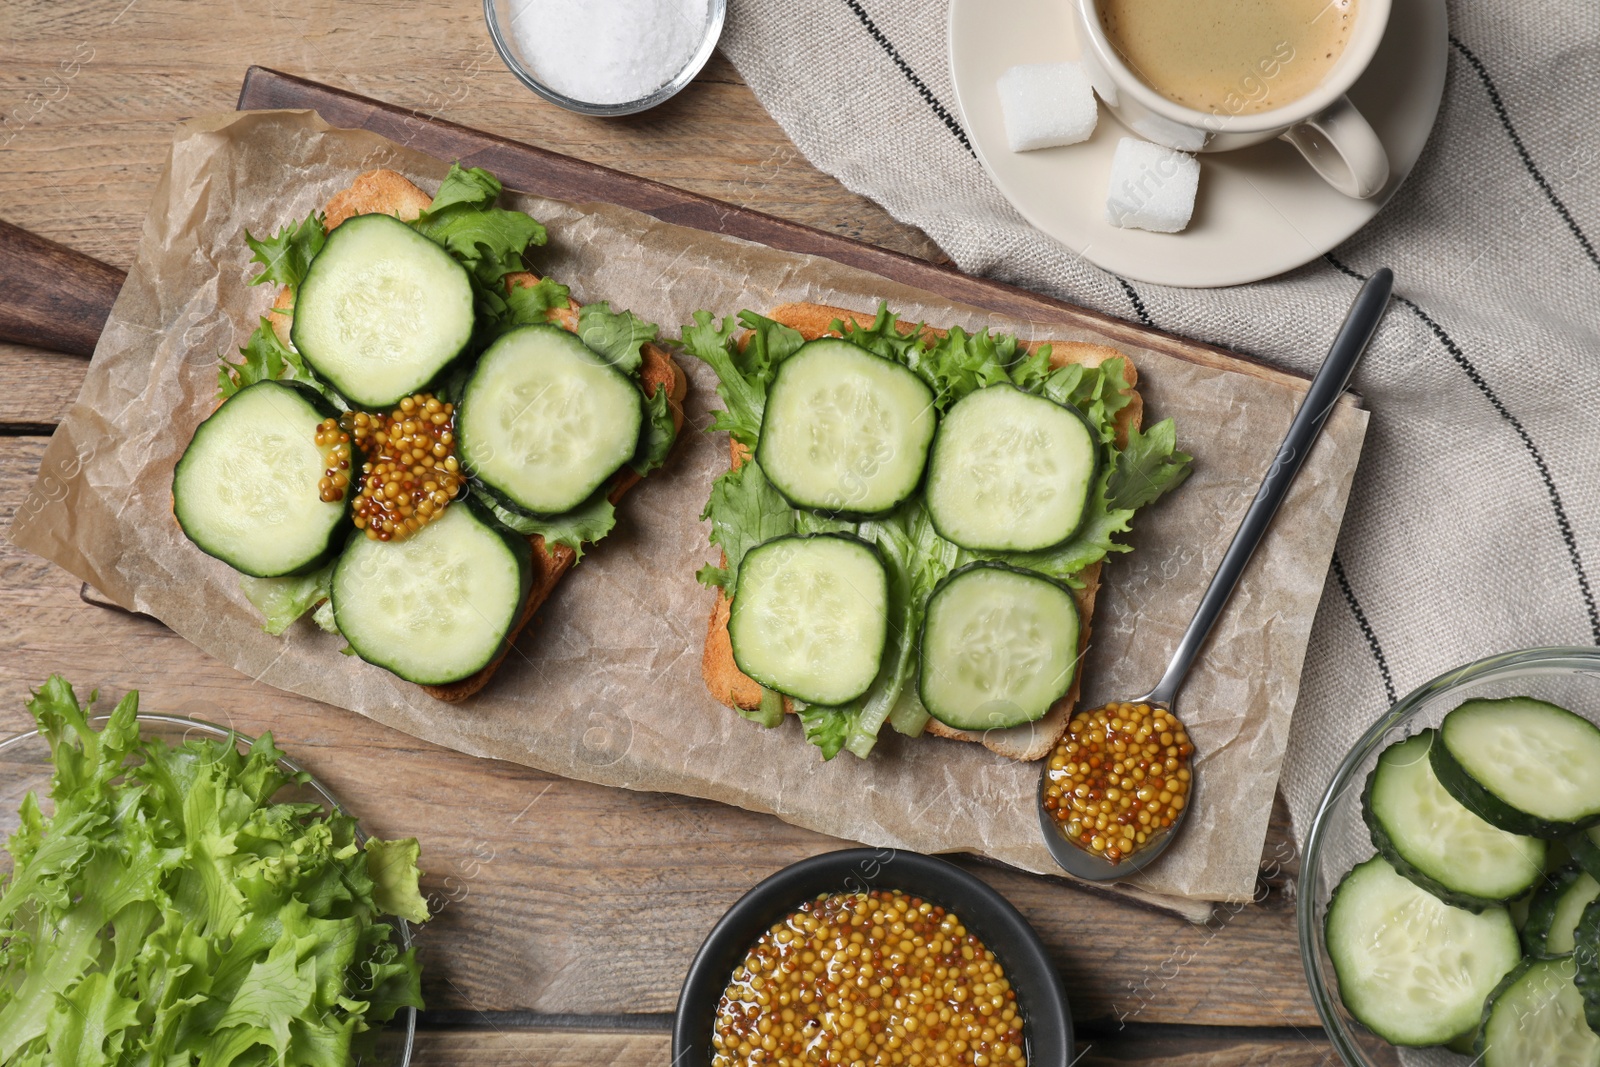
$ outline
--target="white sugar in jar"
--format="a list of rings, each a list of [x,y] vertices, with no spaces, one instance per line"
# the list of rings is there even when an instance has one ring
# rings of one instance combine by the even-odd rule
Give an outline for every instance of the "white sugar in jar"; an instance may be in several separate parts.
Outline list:
[[[549,88],[572,99],[600,105],[622,104],[642,99],[671,82],[692,61],[706,35],[711,8],[710,0],[510,0],[511,33],[529,71]]]

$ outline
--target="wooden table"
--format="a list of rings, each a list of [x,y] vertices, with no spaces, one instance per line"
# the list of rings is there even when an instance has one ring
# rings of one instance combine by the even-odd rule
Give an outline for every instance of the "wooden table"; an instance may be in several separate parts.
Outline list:
[[[274,735],[330,785],[373,833],[419,837],[436,918],[420,932],[427,1003],[418,1040],[418,1064],[649,1064],[668,1060],[670,1019],[682,975],[706,930],[746,888],[783,865],[840,843],[762,816],[691,799],[606,789],[441,750],[351,713],[273,691],[212,660],[156,623],[83,603],[75,578],[5,543],[0,560],[0,733],[23,728],[25,693],[52,672],[115,694],[138,687],[145,705]],[[646,116],[604,121],[570,115],[533,97],[498,62],[474,0],[425,5],[349,0],[227,4],[192,0],[14,0],[0,47],[0,217],[120,267],[127,267],[177,119],[232,108],[246,67],[262,64],[932,260],[942,255],[928,239],[809,165],[720,56],[682,95]],[[1307,994],[1292,927],[1295,856],[1280,812],[1267,841],[1258,903],[1194,925],[1047,879],[969,863],[1027,914],[1060,963],[1088,1064],[1310,1065],[1336,1062]],[[78,393],[85,362],[53,353],[0,344],[0,520],[8,523],[32,482],[46,439]]]

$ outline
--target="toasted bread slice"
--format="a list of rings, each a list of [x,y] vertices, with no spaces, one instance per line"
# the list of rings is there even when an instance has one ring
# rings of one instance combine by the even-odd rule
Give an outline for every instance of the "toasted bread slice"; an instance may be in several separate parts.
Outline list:
[[[1016,727],[980,733],[953,729],[935,719],[928,720],[927,731],[937,736],[978,743],[1005,757],[1029,761],[1046,755],[1063,735],[1078,697],[1081,680],[1081,671],[1067,694],[1040,720]],[[749,710],[759,706],[762,687],[739,670],[734,660],[727,626],[732,601],[720,589],[709,620],[702,670],[709,693],[727,707]],[[768,317],[795,330],[809,341],[828,334],[835,319],[867,326],[875,320],[871,314],[817,304],[793,303],[777,306]],[[1050,342],[1052,366],[1076,363],[1092,366],[1125,354],[1110,347],[1080,342]],[[1093,611],[1099,586],[1100,564],[1094,564],[1080,573],[1085,586],[1073,592],[1081,615],[1080,659],[1089,646]],[[1130,429],[1142,426],[1143,400],[1135,390],[1131,402],[1117,414],[1116,429],[1119,442],[1125,443]],[[736,443],[731,444],[731,467],[738,468],[748,457],[748,451]],[[896,326],[905,334],[917,329],[916,324],[900,321]],[[946,331],[923,327],[926,336],[942,336]],[[1130,384],[1137,382],[1136,369],[1128,362]],[[793,711],[791,702],[784,698],[785,711]],[[1027,345],[1030,350],[1045,341]]]
[[[406,221],[412,220],[433,201],[431,197],[408,179],[394,171],[379,169],[360,174],[348,188],[331,196],[325,208],[325,229],[329,232],[349,218],[362,214],[387,213]],[[447,686],[421,686],[429,695],[446,702],[461,702],[485,687],[526,625],[576,562],[576,552],[563,545],[546,545],[541,535],[529,537],[533,552],[533,577],[531,591],[520,620],[491,664],[467,678]],[[684,416],[682,405],[688,382],[681,368],[663,348],[649,342],[642,347],[643,363],[639,379],[648,394],[665,385],[675,426],[681,431]],[[275,334],[288,345],[292,311],[292,295],[288,287],[281,289],[269,315]],[[626,467],[614,477],[607,496],[614,504],[641,479],[637,473]],[[552,322],[572,332],[577,332],[579,303],[570,300],[568,308],[551,312]],[[540,277],[530,272],[518,272],[505,277],[507,289],[537,285]]]

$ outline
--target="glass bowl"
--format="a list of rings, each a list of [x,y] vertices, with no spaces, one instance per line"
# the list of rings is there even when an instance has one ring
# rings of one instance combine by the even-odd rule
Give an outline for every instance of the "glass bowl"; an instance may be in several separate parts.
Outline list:
[[[1298,940],[1312,996],[1332,1043],[1349,1067],[1403,1064],[1407,1067],[1466,1067],[1470,1059],[1441,1048],[1398,1050],[1351,1018],[1340,999],[1335,973],[1324,942],[1324,921],[1331,893],[1346,872],[1375,853],[1362,813],[1361,793],[1380,753],[1391,744],[1440,723],[1444,716],[1467,699],[1530,695],[1559,705],[1600,723],[1600,648],[1534,648],[1493,656],[1443,674],[1407,695],[1368,729],[1336,771],[1320,805],[1307,842],[1299,885]]]
[[[828,893],[859,893],[875,889],[898,890],[949,909],[995,954],[1015,992],[1023,1020],[1027,1063],[1032,1067],[1068,1067],[1075,1062],[1072,1020],[1061,978],[1042,943],[1026,920],[1005,898],[979,878],[943,859],[890,849],[856,848],[821,854],[792,864],[761,882],[734,904],[710,932],[690,967],[675,1012],[671,1063],[676,1067],[708,1067],[712,1059],[712,1036],[718,1003],[735,969],[761,934],[806,901]]]
[[[526,61],[512,28],[514,19],[510,0],[483,0],[487,26],[495,48],[508,69],[529,88],[546,100],[570,111],[590,116],[615,117],[637,113],[659,105],[679,92],[699,73],[709,59],[719,40],[726,14],[726,0],[708,0],[707,22],[702,40],[683,68],[665,84],[635,100],[617,103],[599,103],[577,99],[562,93],[540,79]]]
[[[25,793],[35,792],[46,815],[53,809],[48,797],[53,769],[49,744],[36,729],[0,741],[0,839],[7,838],[18,828],[20,807]],[[246,750],[255,739],[204,720],[156,713],[139,713],[137,717],[141,738],[160,738],[173,747],[195,738],[229,741]],[[353,1067],[409,1067],[416,1028],[416,1010],[407,1006],[400,1011],[380,1034],[375,1060],[363,1065],[359,1060]],[[338,801],[320,781],[310,776],[304,784],[288,784],[272,799],[276,801],[318,803],[330,812],[344,812]],[[396,917],[389,920],[394,925],[402,950],[413,946],[408,922]],[[310,773],[286,756],[278,761],[280,768],[292,774]],[[0,879],[9,876],[11,869],[10,853],[0,852]],[[98,729],[103,729],[109,715],[91,716],[90,721]],[[357,841],[364,843],[367,836],[357,825]]]

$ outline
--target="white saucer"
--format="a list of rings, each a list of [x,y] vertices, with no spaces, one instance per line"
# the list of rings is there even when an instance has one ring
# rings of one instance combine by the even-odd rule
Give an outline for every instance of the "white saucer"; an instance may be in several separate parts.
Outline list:
[[[1200,189],[1193,219],[1183,234],[1162,234],[1116,228],[1105,220],[1104,209],[1112,155],[1121,136],[1133,136],[1102,107],[1096,132],[1086,143],[1016,154],[1009,149],[995,83],[1011,65],[1077,59],[1077,47],[1068,0],[952,0],[949,25],[950,64],[959,108],[975,152],[1003,194],[1035,227],[1104,269],[1140,282],[1187,287],[1216,287],[1256,281],[1291,270],[1329,251],[1362,227],[1396,191],[1420,155],[1440,106],[1449,56],[1446,0],[1394,0],[1390,24],[1373,62],[1348,95],[1383,140],[1391,162],[1391,182],[1378,196],[1363,201],[1345,197],[1324,183],[1289,144],[1277,141],[1228,153],[1203,154]]]

